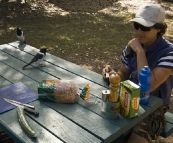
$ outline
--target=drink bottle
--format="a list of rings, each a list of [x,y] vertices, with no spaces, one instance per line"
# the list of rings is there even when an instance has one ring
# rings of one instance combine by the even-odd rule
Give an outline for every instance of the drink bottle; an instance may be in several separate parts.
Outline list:
[[[140,104],[148,104],[149,100],[150,87],[151,85],[150,86],[151,77],[152,75],[149,67],[148,66],[144,66],[141,71],[139,75],[139,84],[138,84],[140,87]]]

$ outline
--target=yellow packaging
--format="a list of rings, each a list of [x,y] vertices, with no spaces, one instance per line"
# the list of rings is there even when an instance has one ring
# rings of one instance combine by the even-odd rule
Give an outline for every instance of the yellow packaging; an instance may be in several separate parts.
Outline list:
[[[140,94],[140,86],[138,86],[138,85],[134,83],[129,80],[125,80],[127,81],[120,82],[120,90],[119,94],[120,98],[120,113],[125,116],[125,117],[130,118],[134,117],[138,115],[139,106]]]

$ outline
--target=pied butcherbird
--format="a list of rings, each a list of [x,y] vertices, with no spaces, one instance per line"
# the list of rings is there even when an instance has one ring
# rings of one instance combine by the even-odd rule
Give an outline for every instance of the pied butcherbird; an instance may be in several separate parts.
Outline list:
[[[18,39],[21,43],[26,43],[25,38],[25,37],[24,33],[20,27],[17,27],[17,31],[16,35]]]
[[[40,50],[29,63],[22,67],[24,68],[21,69],[25,70],[26,67],[32,64],[35,64],[35,66],[46,66],[42,64],[43,61],[46,55],[46,52],[49,51],[49,48],[44,48],[40,49]]]

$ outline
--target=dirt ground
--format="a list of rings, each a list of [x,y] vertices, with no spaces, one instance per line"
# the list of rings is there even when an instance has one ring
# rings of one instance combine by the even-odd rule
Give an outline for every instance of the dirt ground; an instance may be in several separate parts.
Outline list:
[[[28,12],[28,14],[26,18],[35,17],[40,13],[44,12],[42,11],[42,7],[44,7],[44,11],[48,14],[47,15],[51,16],[58,13],[65,14],[69,12],[85,12],[92,13],[103,12],[106,14],[115,15],[115,14],[123,12],[129,14],[129,13],[133,13],[134,14],[140,5],[147,2],[152,2],[159,3],[165,8],[166,14],[166,21],[169,28],[165,36],[169,41],[173,42],[173,0],[120,0],[69,0],[60,0],[62,1],[54,0],[26,0],[27,3],[30,3],[31,8],[26,9],[23,11],[24,4],[25,0],[22,0],[22,3],[21,7],[18,7],[17,11],[25,13]],[[103,66],[106,62],[101,61],[93,62],[91,61],[95,61],[95,57],[89,56],[86,58],[81,57],[83,61],[82,62],[86,64],[81,64],[81,62],[80,57],[74,57],[69,55],[65,55],[62,58],[94,71],[98,73],[100,72],[101,74],[101,70]],[[173,134],[166,139],[161,137],[160,136],[158,140],[153,142],[154,143],[172,143],[173,141]],[[7,0],[0,0],[0,5],[7,5]],[[170,110],[173,114],[173,96],[171,100]],[[10,15],[10,14],[1,15],[1,19],[5,19],[7,15],[10,16]],[[113,63],[118,66],[121,62],[117,60],[117,61]],[[9,9],[5,12],[11,12],[9,7]],[[103,60],[106,56],[110,56],[105,54],[103,58]],[[11,1],[17,1],[15,0],[8,0]],[[5,43],[0,43],[0,44],[4,44]]]

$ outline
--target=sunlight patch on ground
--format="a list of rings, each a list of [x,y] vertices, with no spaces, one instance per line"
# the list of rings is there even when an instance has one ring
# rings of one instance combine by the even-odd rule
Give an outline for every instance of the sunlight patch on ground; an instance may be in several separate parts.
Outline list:
[[[12,31],[16,29],[16,27],[9,27],[9,31],[10,30]]]
[[[80,64],[80,66],[90,70],[94,69],[93,68],[92,66],[82,64],[81,66]]]
[[[154,0],[139,0],[141,1],[137,0],[121,0],[116,2],[112,5],[114,6],[108,7],[106,8],[99,11],[99,12],[103,12],[107,14],[114,15],[118,13],[126,12],[135,13],[136,13],[136,10],[144,3],[148,3],[153,2],[151,3],[156,3],[156,1]]]
[[[66,36],[60,35],[59,38],[60,39],[69,41],[73,39],[70,39],[70,38]]]
[[[40,6],[40,8],[44,8],[44,12],[47,13],[48,16],[52,16],[56,14],[58,14],[64,16],[70,13],[66,11],[65,11],[62,9],[54,5],[55,4],[48,3],[45,5],[41,5],[43,6],[39,5],[35,4],[37,3],[31,3],[31,9],[33,10],[37,10]]]
[[[122,0],[119,2],[121,5],[121,7],[126,7],[128,12],[135,13],[136,13],[136,11],[142,4],[147,3],[156,3],[156,1],[154,0],[139,0],[141,1],[137,0]]]

